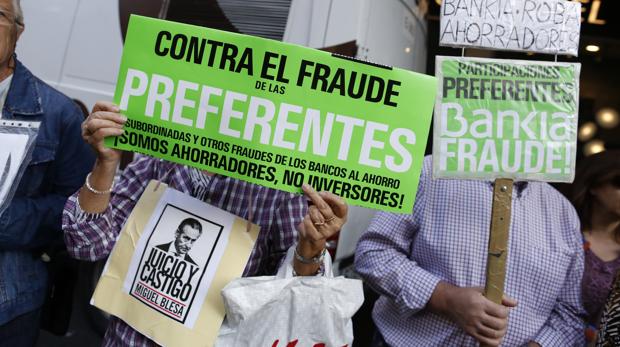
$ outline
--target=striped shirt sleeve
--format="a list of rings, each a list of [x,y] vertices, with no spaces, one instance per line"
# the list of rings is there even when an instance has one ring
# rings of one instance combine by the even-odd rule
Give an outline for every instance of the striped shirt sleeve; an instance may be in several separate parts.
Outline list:
[[[94,261],[106,258],[110,253],[123,226],[149,181],[154,176],[155,170],[154,164],[157,161],[150,161],[145,157],[135,161],[126,168],[120,178],[125,184],[114,187],[109,206],[102,214],[88,214],[81,210],[77,198],[79,191],[70,197],[66,203],[63,214],[63,225],[64,237],[68,252],[76,259]]]

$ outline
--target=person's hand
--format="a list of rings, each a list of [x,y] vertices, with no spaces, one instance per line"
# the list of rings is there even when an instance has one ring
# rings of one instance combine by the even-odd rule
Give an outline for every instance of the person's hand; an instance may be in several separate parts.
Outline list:
[[[313,188],[306,184],[302,186],[304,193],[308,198],[310,202],[307,213],[299,227],[300,236],[297,250],[300,255],[309,258],[315,257],[322,252],[325,247],[326,240],[338,232],[345,223],[347,219],[348,207],[342,198],[330,192],[316,192]]]
[[[517,303],[514,299],[505,296],[501,305],[496,304],[484,297],[482,288],[460,288],[441,282],[439,284],[444,286],[440,289],[442,299],[435,298],[435,300],[443,300],[441,312],[442,313],[462,328],[465,332],[473,337],[484,346],[499,346],[506,334],[508,323],[509,308],[516,307]],[[434,300],[432,296],[430,300]]]
[[[115,104],[108,102],[100,101],[95,104],[91,113],[82,124],[82,138],[96,151],[97,159],[91,173],[87,176],[85,186],[90,188],[80,190],[79,197],[80,208],[85,211],[91,213],[99,213],[105,211],[110,200],[110,194],[102,192],[110,192],[112,188],[116,170],[121,158],[121,151],[115,149],[107,148],[104,144],[104,138],[111,136],[118,136],[123,134],[123,126],[128,118],[120,114],[120,109]],[[90,191],[94,189],[97,191]]]
[[[465,288],[453,287],[448,303],[452,308],[451,313],[449,315],[459,326],[483,345],[490,346],[499,346],[501,343],[506,333],[508,323],[509,307],[516,307],[517,303],[514,299],[505,296],[502,301],[502,305],[496,304],[484,297],[482,288]]]
[[[111,102],[100,101],[95,104],[91,113],[82,124],[82,137],[96,152],[98,161],[103,163],[115,165],[120,161],[121,151],[115,149],[107,148],[104,144],[104,138],[111,136],[117,136],[123,134],[122,128],[127,119],[126,117],[120,114],[120,109]]]

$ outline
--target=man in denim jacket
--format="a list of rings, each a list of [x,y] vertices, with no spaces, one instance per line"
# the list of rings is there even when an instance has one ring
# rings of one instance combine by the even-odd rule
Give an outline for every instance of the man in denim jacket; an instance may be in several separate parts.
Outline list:
[[[0,105],[2,109],[1,118],[9,120],[40,121],[40,126],[31,160],[18,185],[14,198],[0,217],[0,346],[31,346],[35,344],[39,329],[39,312],[44,300],[47,282],[47,275],[45,265],[40,258],[41,249],[55,242],[62,242],[61,217],[65,200],[81,186],[94,161],[93,153],[81,139],[81,129],[82,113],[72,101],[31,74],[16,58],[14,52],[16,42],[24,28],[19,0],[0,0]]]

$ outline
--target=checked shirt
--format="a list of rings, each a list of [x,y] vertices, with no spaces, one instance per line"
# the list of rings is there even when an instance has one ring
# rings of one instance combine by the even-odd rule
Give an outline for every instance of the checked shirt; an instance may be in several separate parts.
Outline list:
[[[373,319],[389,346],[477,346],[476,342],[454,323],[424,309],[439,280],[461,287],[484,287],[492,201],[492,184],[483,181],[435,180],[431,178],[432,161],[429,156],[425,161],[414,208],[411,214],[378,213],[359,242],[356,254],[356,267],[363,279],[382,295],[374,306]],[[537,182],[515,183],[508,248],[505,293],[518,301],[518,306],[510,311],[508,327],[503,346],[524,346],[530,340],[538,342],[542,346],[583,346],[584,326],[581,299],[581,282],[584,264],[582,242],[577,215],[569,202],[548,184]]]
[[[63,218],[63,229],[68,250],[75,258],[92,261],[104,259],[109,255],[125,222],[151,179],[157,179],[175,189],[190,195],[259,225],[261,230],[244,272],[244,276],[274,275],[287,252],[297,239],[296,226],[303,220],[307,207],[304,196],[284,192],[217,175],[209,176],[197,169],[175,164],[145,156],[141,156],[126,168],[114,188],[108,209],[101,214],[89,214],[82,211],[77,203],[77,193],[70,197],[65,206]],[[118,318],[112,317],[102,346],[158,346],[154,342],[139,333]]]

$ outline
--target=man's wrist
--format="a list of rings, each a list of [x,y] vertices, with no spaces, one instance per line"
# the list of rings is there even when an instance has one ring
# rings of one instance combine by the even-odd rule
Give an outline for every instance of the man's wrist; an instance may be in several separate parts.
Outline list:
[[[453,291],[456,287],[444,281],[440,281],[435,288],[431,296],[427,305],[428,309],[432,312],[447,317],[449,312],[450,302],[451,296]]]
[[[301,256],[308,259],[317,257],[325,250],[326,244],[325,240],[315,241],[311,241],[301,238],[298,243],[296,247],[297,253]]]

